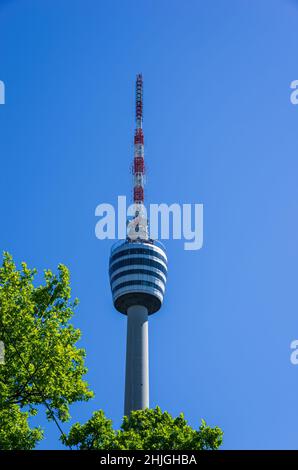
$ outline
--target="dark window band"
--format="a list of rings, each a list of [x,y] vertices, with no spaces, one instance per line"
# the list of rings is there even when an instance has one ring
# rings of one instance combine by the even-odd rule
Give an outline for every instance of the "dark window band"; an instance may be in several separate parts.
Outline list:
[[[129,286],[134,286],[132,285],[139,286],[143,285],[147,286],[152,287],[160,291],[162,294],[163,296],[163,291],[161,287],[152,282],[143,280],[138,280],[140,281],[128,281],[120,284],[115,287],[112,291],[113,294],[118,290],[124,287]]]
[[[110,277],[112,273],[121,267],[133,265],[141,265],[152,266],[158,269],[164,273],[166,276],[167,274],[167,269],[159,262],[155,261],[151,259],[143,258],[126,258],[126,259],[119,261],[111,266],[109,270]]]
[[[165,279],[159,274],[154,271],[152,271],[144,269],[129,269],[131,270],[126,270],[119,273],[112,277],[110,282],[112,283],[121,277],[126,275],[139,274],[149,275],[155,277],[165,283]]]
[[[131,254],[142,254],[151,255],[156,257],[162,260],[167,264],[167,261],[165,257],[155,250],[142,248],[128,248],[130,249],[123,250],[111,256],[110,261],[110,263],[123,256],[125,256]]]

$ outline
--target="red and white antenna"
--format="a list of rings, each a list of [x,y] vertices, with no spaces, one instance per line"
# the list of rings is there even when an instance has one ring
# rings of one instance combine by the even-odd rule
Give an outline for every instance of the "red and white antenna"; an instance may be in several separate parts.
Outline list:
[[[144,152],[144,136],[142,127],[143,123],[143,81],[142,74],[138,74],[136,80],[136,125],[134,137],[134,149],[133,172],[133,200],[135,207],[135,217],[132,226],[137,233],[133,238],[148,239],[148,225],[144,205],[144,193],[145,175]]]
[[[144,177],[145,173],[144,158],[144,137],[142,128],[143,118],[143,82],[142,75],[138,73],[136,81],[136,126],[134,138],[134,154],[133,171],[134,179],[133,198],[135,204],[144,204]]]

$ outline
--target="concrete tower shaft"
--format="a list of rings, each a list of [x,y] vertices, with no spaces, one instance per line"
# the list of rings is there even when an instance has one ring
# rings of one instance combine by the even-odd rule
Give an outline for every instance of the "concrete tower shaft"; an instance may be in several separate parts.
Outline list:
[[[141,305],[135,305],[128,308],[127,313],[127,338],[126,361],[125,390],[125,395],[124,414],[128,416],[131,410],[145,409],[149,407],[149,363],[148,340],[148,311],[146,307]]]

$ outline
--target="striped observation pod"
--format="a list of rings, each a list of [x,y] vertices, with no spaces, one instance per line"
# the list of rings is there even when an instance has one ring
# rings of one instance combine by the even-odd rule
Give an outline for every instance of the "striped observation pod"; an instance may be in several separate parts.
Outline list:
[[[115,308],[122,313],[126,314],[129,307],[133,305],[141,305],[147,308],[149,315],[159,310],[162,304],[165,290],[167,275],[167,257],[164,248],[160,242],[149,240],[145,241],[141,240],[132,241],[128,240],[123,243],[114,245],[112,248],[109,264],[109,272],[111,289]]]

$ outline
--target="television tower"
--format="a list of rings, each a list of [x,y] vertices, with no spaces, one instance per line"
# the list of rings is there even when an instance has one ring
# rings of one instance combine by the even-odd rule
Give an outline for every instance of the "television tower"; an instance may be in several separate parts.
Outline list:
[[[134,218],[128,223],[127,236],[125,242],[118,242],[112,247],[109,262],[109,274],[114,306],[120,312],[127,315],[127,336],[124,415],[129,415],[132,410],[144,409],[149,407],[149,365],[148,342],[148,316],[158,311],[162,304],[165,290],[167,273],[167,258],[164,247],[160,242],[150,239],[148,233],[148,224],[144,209],[144,177],[145,173],[144,156],[143,113],[143,82],[142,75],[138,74],[136,80],[136,127],[134,137],[133,186]]]

